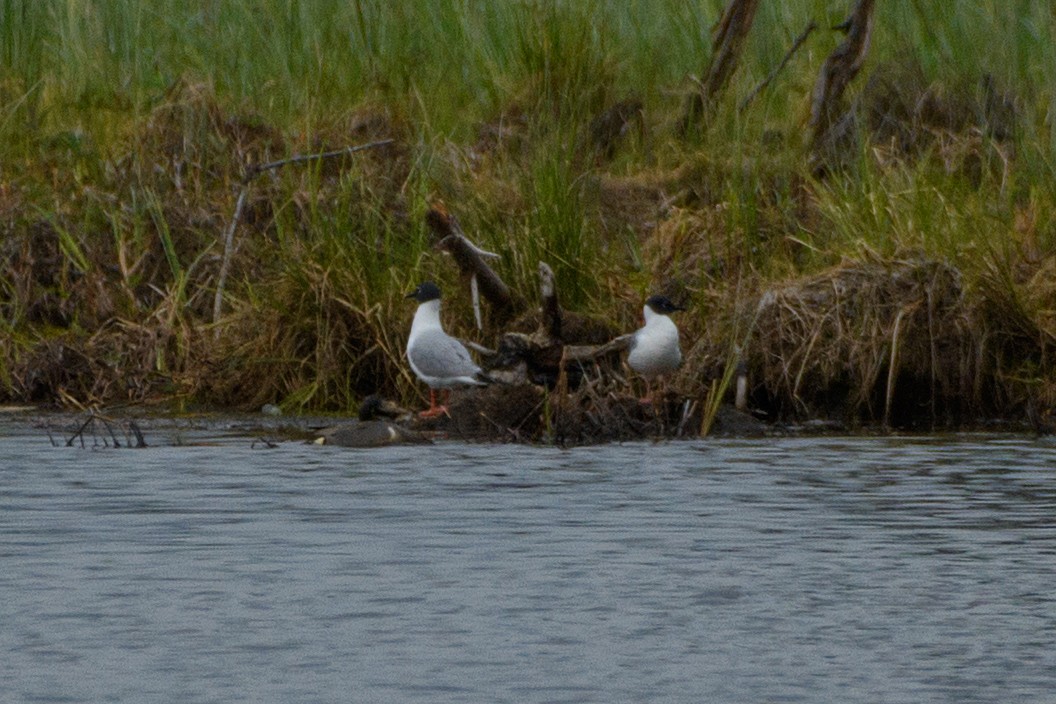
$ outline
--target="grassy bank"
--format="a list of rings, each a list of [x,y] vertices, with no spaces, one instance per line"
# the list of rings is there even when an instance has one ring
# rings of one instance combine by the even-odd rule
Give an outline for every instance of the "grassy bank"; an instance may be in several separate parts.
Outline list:
[[[456,332],[492,345],[500,329],[473,330],[467,292],[451,263],[432,248],[423,213],[441,199],[482,247],[503,254],[496,271],[527,299],[535,296],[537,261],[551,263],[566,308],[604,314],[630,330],[648,292],[662,291],[689,305],[681,320],[688,360],[675,385],[689,397],[704,398],[737,344],[749,365],[753,403],[782,418],[821,415],[928,426],[958,425],[994,415],[1041,417],[1056,401],[1052,355],[1056,329],[1056,173],[1056,16],[1045,1],[879,4],[867,65],[850,89],[859,127],[842,169],[818,179],[810,168],[804,135],[811,91],[821,63],[843,37],[828,28],[844,20],[848,2],[762,3],[739,68],[703,130],[684,140],[677,131],[684,100],[710,56],[709,28],[721,12],[722,2],[559,2],[213,0],[199,3],[68,0],[0,0],[0,398],[74,405],[123,402],[242,408],[277,402],[289,410],[347,410],[375,390],[413,402],[424,391],[407,372],[401,352],[412,309],[401,296],[422,278],[436,278],[446,290],[445,317]],[[217,317],[214,310],[227,230],[249,165],[379,140],[393,143],[346,157],[283,166],[252,180],[234,235],[235,250]],[[768,87],[742,109],[739,104],[772,70],[810,19],[821,26]]]

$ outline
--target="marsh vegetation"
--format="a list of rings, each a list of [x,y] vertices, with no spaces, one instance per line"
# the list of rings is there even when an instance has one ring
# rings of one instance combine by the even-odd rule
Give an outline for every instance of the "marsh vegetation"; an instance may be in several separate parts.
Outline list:
[[[156,0],[0,0],[0,399],[75,407],[133,402],[177,410],[196,407],[350,412],[371,392],[417,404],[425,394],[406,368],[403,346],[413,308],[402,296],[422,279],[436,279],[446,291],[445,322],[451,332],[492,346],[502,331],[486,312],[482,331],[475,328],[468,287],[430,239],[424,213],[441,201],[478,245],[502,255],[493,267],[522,299],[536,300],[538,262],[551,264],[566,310],[598,314],[622,331],[633,329],[647,294],[661,293],[690,309],[679,318],[686,355],[672,388],[703,406],[714,399],[738,348],[748,369],[751,405],[776,420],[818,417],[919,428],[958,427],[997,417],[1043,422],[1056,400],[1056,221],[1056,16],[1049,2],[879,3],[864,64],[846,90],[838,159],[819,170],[810,145],[811,100],[820,68],[845,36],[837,30],[853,3],[831,0],[760,2],[734,71],[703,119],[684,130],[686,102],[699,88],[713,50],[710,30],[727,4],[721,0],[429,2],[252,0]],[[376,148],[259,171],[260,164],[375,142]],[[793,53],[788,51],[812,21],[817,26]]]

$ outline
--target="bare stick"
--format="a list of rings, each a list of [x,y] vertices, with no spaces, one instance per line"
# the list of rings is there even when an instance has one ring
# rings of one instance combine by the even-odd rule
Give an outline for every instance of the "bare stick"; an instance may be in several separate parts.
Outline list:
[[[83,434],[86,429],[94,420],[94,416],[90,415],[74,434],[70,438],[66,443],[66,447],[71,447],[76,439],[80,438],[82,447],[84,447],[84,439]]]
[[[327,159],[345,155],[349,155],[364,150],[392,144],[394,139],[388,138],[382,140],[321,153],[299,155],[250,167],[247,171],[246,182],[251,181],[265,171],[272,170],[291,164],[300,163],[308,161]]]
[[[470,279],[471,291],[471,297],[475,321],[479,331],[483,329],[478,281],[475,273]]]
[[[609,342],[601,345],[566,345],[563,350],[562,359],[562,366],[568,362],[592,360],[610,353],[628,349],[632,343],[635,334],[631,333],[617,337]]]
[[[133,434],[136,440],[134,447],[139,448],[144,448],[148,446],[141,431],[135,421],[129,421],[129,429]]]
[[[761,83],[756,86],[742,101],[739,106],[739,111],[743,112],[746,108],[779,74],[786,66],[797,51],[806,41],[809,36],[817,27],[816,23],[812,20],[794,41],[792,45],[786,53],[782,60]]]
[[[540,290],[542,302],[542,319],[541,326],[553,340],[561,340],[561,313],[553,270],[544,262],[538,262],[538,272],[540,279]]]
[[[234,234],[240,219],[248,193],[250,184],[247,182],[242,185],[236,204],[233,216],[224,235],[224,249],[214,297],[213,314],[213,324],[217,323],[220,317],[224,290],[233,252]],[[218,338],[221,330],[217,326],[214,330],[214,339]]]

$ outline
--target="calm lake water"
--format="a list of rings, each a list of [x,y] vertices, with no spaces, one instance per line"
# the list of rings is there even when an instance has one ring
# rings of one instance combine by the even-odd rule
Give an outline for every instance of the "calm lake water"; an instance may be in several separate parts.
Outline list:
[[[0,425],[0,702],[1043,702],[1056,694],[1056,445],[1045,439],[985,437],[726,440],[616,445],[572,450],[444,443],[430,447],[354,450],[289,443],[267,450],[246,437],[220,437],[210,446],[176,446],[168,433],[148,433],[146,450],[53,447],[41,430]]]

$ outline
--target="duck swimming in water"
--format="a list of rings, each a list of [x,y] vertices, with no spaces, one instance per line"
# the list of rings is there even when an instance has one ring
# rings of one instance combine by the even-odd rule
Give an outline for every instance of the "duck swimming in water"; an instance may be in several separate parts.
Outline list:
[[[432,442],[427,435],[401,426],[393,420],[410,413],[392,402],[375,395],[367,397],[361,405],[357,420],[325,428],[319,431],[314,442],[320,444],[364,448],[379,447],[395,444],[422,444]]]
[[[452,388],[486,385],[490,381],[477,364],[473,361],[464,345],[443,330],[439,316],[441,295],[439,287],[431,281],[425,281],[406,297],[414,298],[419,304],[413,320],[407,344],[407,357],[411,368],[419,379],[430,387],[430,408],[418,414],[425,419],[448,413],[445,404]],[[437,405],[437,389],[445,393],[441,405]]]
[[[674,322],[670,319],[670,314],[684,309],[663,296],[655,295],[646,300],[643,310],[645,324],[634,333],[630,344],[627,362],[631,369],[643,377],[646,383],[646,397],[642,399],[643,403],[652,403],[650,387],[651,381],[676,370],[680,366],[682,358],[679,342],[679,332]]]

